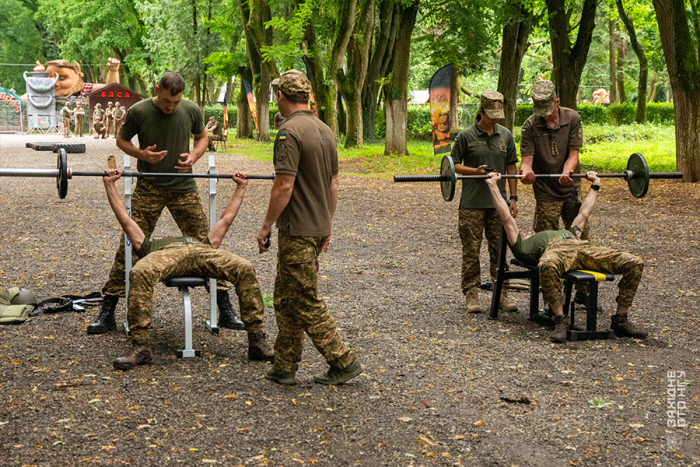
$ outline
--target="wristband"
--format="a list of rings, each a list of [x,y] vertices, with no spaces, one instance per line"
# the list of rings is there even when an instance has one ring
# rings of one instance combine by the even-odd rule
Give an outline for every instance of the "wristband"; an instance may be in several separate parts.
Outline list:
[[[600,185],[591,185],[591,189],[595,191],[599,191],[600,189]]]
[[[513,200],[517,202],[518,200],[518,196],[516,195],[514,196],[510,196],[510,200]]]

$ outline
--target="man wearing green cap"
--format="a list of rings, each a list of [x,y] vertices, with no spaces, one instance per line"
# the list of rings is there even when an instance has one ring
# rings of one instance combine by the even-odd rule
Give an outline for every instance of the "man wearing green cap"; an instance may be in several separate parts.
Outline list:
[[[101,104],[97,103],[95,106],[95,109],[93,113],[93,129],[95,132],[95,139],[99,139],[101,135],[103,139],[106,138],[106,129],[104,123],[105,112],[104,111]]]
[[[583,143],[582,123],[580,115],[574,110],[560,106],[553,83],[548,80],[538,80],[532,86],[533,113],[522,126],[520,149],[522,160],[520,172],[523,176],[522,183],[532,184],[536,202],[533,225],[533,231],[559,230],[559,219],[561,218],[566,229],[570,228],[578,213],[581,203],[579,199],[580,179],[573,179],[567,175],[580,172],[579,151]],[[587,291],[584,287],[577,287],[575,302],[585,305]],[[559,178],[537,178],[537,174],[565,174]],[[588,239],[588,223],[581,236],[584,240]]]
[[[112,113],[114,121],[114,136],[116,139],[121,130],[122,125],[124,121],[126,114],[125,110],[121,107],[120,102],[115,102],[115,107]]]
[[[466,296],[467,313],[483,313],[478,297],[478,293],[480,282],[480,262],[479,257],[484,231],[488,242],[491,278],[495,280],[497,271],[499,249],[501,242],[502,227],[487,186],[480,180],[462,180],[462,192],[459,210],[459,232],[462,243],[462,291]],[[481,95],[481,101],[475,123],[460,132],[456,139],[451,152],[457,174],[466,175],[486,175],[487,169],[510,174],[516,174],[517,156],[512,133],[506,128],[498,124],[498,119],[504,118],[503,104],[504,100],[502,94],[494,91],[484,91]],[[509,179],[510,202],[510,210],[513,217],[517,217],[517,180]],[[501,308],[508,311],[517,311],[517,305],[509,299],[504,287],[500,302]],[[501,180],[499,186],[502,196],[506,198],[505,181]]]
[[[336,140],[335,133],[309,110],[308,103],[311,86],[307,77],[301,71],[289,70],[279,77],[277,95],[279,110],[285,120],[279,129],[274,146],[274,164],[276,176],[271,192],[267,213],[257,239],[260,253],[268,252],[272,225],[276,222],[278,230],[278,261],[273,303],[279,332],[275,344],[275,361],[272,369],[265,374],[267,379],[286,385],[296,385],[296,371],[301,360],[305,332],[309,336],[317,350],[324,356],[330,367],[326,374],[313,378],[316,383],[330,385],[343,383],[361,374],[364,369],[355,355],[343,341],[324,300],[317,296],[318,282],[318,256],[329,249],[331,242],[331,224],[337,203],[339,182]]]

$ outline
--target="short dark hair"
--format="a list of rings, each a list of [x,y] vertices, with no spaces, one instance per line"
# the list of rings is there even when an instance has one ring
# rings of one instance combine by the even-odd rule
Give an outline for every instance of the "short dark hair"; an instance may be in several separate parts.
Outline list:
[[[166,90],[172,95],[174,96],[184,92],[185,86],[184,80],[180,74],[173,72],[167,72],[161,78],[158,85],[159,89]]]
[[[277,112],[274,117],[274,123],[278,125],[280,125],[284,122],[285,118],[282,116],[280,112]]]
[[[280,91],[286,98],[290,103],[297,104],[308,104],[309,99],[308,92],[306,96],[307,97],[305,97],[298,95],[292,96],[280,90]]]

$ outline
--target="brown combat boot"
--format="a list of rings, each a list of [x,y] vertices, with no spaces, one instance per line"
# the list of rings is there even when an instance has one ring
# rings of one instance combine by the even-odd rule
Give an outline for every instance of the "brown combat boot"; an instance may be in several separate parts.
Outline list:
[[[553,317],[555,325],[555,328],[550,337],[552,343],[562,343],[566,342],[568,326],[567,327],[566,319],[567,317],[563,315],[556,315]]]
[[[259,361],[274,362],[274,350],[271,344],[267,340],[264,332],[248,332],[248,340],[249,344],[248,351],[248,359],[254,361]]]
[[[150,364],[152,359],[152,353],[148,341],[140,339],[134,339],[132,343],[132,349],[130,353],[127,357],[120,357],[114,360],[113,365],[115,369],[127,371],[139,365],[143,365]]]
[[[483,310],[479,302],[478,297],[478,289],[474,287],[475,288],[468,289],[465,294],[466,298],[466,311],[469,313],[483,313]]]
[[[614,330],[617,337],[630,337],[639,339],[643,339],[647,337],[648,331],[642,329],[627,319],[627,314],[616,314],[611,317],[612,321],[611,328]]]
[[[500,301],[500,310],[507,312],[516,312],[518,309],[517,304],[513,300],[508,297],[505,287],[502,290]]]

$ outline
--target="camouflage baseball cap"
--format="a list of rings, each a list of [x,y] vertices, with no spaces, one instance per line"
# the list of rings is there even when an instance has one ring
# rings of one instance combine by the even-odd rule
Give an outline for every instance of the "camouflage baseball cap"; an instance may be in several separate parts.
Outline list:
[[[311,85],[305,74],[295,69],[291,69],[282,74],[279,79],[279,88],[285,95],[302,98],[308,98],[311,89]]]
[[[539,80],[533,84],[532,90],[533,112],[536,117],[545,117],[549,115],[554,111],[556,98],[556,94],[554,84],[549,80]]]
[[[481,93],[480,106],[484,109],[486,116],[492,119],[498,119],[505,118],[504,110],[504,98],[501,93],[494,91],[485,91]]]

